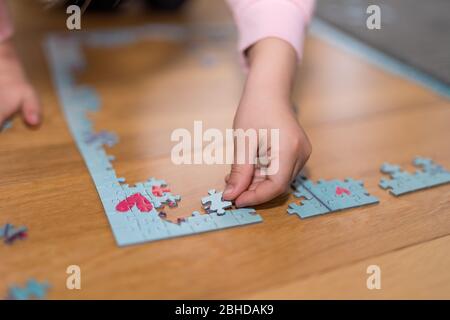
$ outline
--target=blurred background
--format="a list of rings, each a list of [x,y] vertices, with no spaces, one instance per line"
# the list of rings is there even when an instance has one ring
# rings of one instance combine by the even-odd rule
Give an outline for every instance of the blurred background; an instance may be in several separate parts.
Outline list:
[[[450,85],[450,0],[431,0],[427,1],[417,0],[317,0],[316,16],[373,47],[386,53],[430,75],[438,80]],[[140,10],[145,8],[162,12],[181,10],[193,0],[50,0],[46,0],[48,6],[63,7],[72,4],[80,5],[83,11],[111,11],[129,10],[133,7]],[[378,5],[381,10],[381,17],[382,27],[378,31],[370,30],[365,26],[368,15],[366,10],[369,5]]]

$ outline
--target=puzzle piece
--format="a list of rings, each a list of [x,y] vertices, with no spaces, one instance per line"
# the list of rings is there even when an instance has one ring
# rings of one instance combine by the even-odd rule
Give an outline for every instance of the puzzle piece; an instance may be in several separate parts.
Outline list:
[[[226,213],[224,209],[229,208],[233,205],[230,201],[224,201],[222,197],[223,193],[221,192],[215,192],[217,191],[213,189],[208,191],[209,195],[210,196],[203,197],[201,201],[206,211],[210,213],[217,212],[218,215]]]
[[[49,287],[48,283],[44,282],[40,283],[33,279],[27,280],[26,287],[20,287],[14,286],[9,289],[9,293],[8,298],[14,300],[22,300],[39,299],[41,300],[46,298]]]
[[[163,197],[164,194],[172,191],[169,188],[155,185],[153,185],[151,190],[152,194],[158,197]]]
[[[336,195],[340,196],[341,195],[344,193],[348,195],[351,195],[351,192],[349,190],[339,186],[337,186],[335,191]]]
[[[419,157],[416,157],[413,161],[414,165],[423,169],[419,170],[413,174],[401,170],[400,166],[387,163],[383,164],[380,169],[383,173],[391,175],[391,179],[381,178],[379,185],[382,189],[388,189],[392,195],[397,196],[412,192],[445,184],[450,182],[450,172],[444,169],[441,165],[434,163],[431,159]]]
[[[26,231],[27,233],[27,229],[26,227],[22,227],[16,228],[11,224],[6,224],[2,227],[0,227],[0,238],[4,238],[4,242],[7,244],[12,244],[15,240],[19,239],[23,239],[27,237]]]
[[[143,183],[137,183],[135,186],[131,187],[127,185],[122,185],[122,189],[129,195],[134,193],[139,192],[146,196],[148,198],[155,208],[160,208],[166,204],[170,207],[176,207],[181,199],[181,196],[177,195],[173,195],[167,187],[167,183],[163,180],[159,180],[152,178]],[[158,195],[153,194],[154,190]]]
[[[117,211],[121,212],[125,212],[129,211],[135,206],[142,212],[147,212],[152,211],[153,207],[150,201],[144,197],[141,193],[137,193],[128,197],[117,204],[116,209]]]
[[[305,218],[337,211],[377,203],[379,202],[377,198],[370,195],[364,187],[362,181],[356,181],[349,178],[344,181],[336,180],[324,181],[326,180],[320,180],[315,184],[306,178],[301,176],[296,178],[293,184],[293,188],[295,189],[294,196],[301,199],[300,204],[294,203],[289,204],[288,214],[297,214],[300,218]]]

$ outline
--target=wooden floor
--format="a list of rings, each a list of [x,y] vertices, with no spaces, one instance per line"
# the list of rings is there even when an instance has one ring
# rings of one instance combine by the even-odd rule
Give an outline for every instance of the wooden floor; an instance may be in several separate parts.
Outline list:
[[[379,166],[385,161],[402,164],[411,170],[410,160],[417,155],[430,157],[450,168],[450,102],[417,85],[372,66],[366,62],[311,36],[307,40],[304,59],[294,100],[299,107],[299,118],[311,138],[314,151],[307,167],[311,179],[347,178],[363,179],[369,192],[380,198],[381,204],[304,220],[286,214],[289,198],[280,199],[257,208],[264,220],[262,224],[121,248],[117,247],[90,176],[69,132],[58,102],[41,48],[41,42],[46,33],[65,28],[64,15],[35,8],[26,1],[13,1],[12,7],[17,26],[17,44],[31,78],[40,93],[45,109],[45,123],[39,130],[30,131],[16,118],[13,128],[0,136],[0,224],[8,222],[29,227],[29,238],[12,246],[0,245],[0,296],[13,284],[22,284],[30,277],[51,282],[50,299],[109,298],[415,298],[450,298],[450,185],[395,198],[377,186],[380,177]],[[237,62],[233,38],[218,43],[172,44],[164,41],[143,43],[112,49],[87,49],[88,68],[78,81],[94,86],[101,93],[103,108],[95,117],[96,128],[117,131],[121,142],[110,151],[117,157],[114,169],[130,183],[144,180],[151,176],[167,180],[173,189],[183,197],[179,208],[170,212],[171,217],[181,216],[200,208],[200,198],[211,188],[222,189],[227,166],[174,166],[170,160],[170,133],[177,128],[192,128],[194,120],[204,120],[204,127],[230,128],[244,78]],[[85,16],[83,28],[114,27],[154,22],[230,23],[225,4],[194,0],[183,16],[159,16],[144,14]],[[66,268],[73,264],[81,266],[82,290],[66,290]],[[380,266],[382,290],[368,290],[366,268],[373,264]],[[214,63],[205,65],[204,56]]]

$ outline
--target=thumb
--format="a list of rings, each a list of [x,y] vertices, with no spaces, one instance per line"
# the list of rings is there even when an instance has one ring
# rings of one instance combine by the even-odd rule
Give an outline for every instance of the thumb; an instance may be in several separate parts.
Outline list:
[[[247,190],[252,180],[253,175],[254,171],[254,165],[250,164],[232,164],[231,172],[227,181],[227,184],[225,189],[223,195],[224,200],[233,200],[237,198],[241,193]]]

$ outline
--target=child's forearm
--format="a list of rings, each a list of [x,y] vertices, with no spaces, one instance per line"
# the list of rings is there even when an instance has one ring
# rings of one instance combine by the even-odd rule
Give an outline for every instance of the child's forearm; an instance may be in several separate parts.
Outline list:
[[[278,105],[290,105],[291,93],[296,71],[297,59],[295,50],[290,44],[283,40],[275,38],[267,38],[258,42],[247,51],[249,71],[243,97],[243,101],[247,100],[252,101],[252,105],[263,107],[275,103]]]

